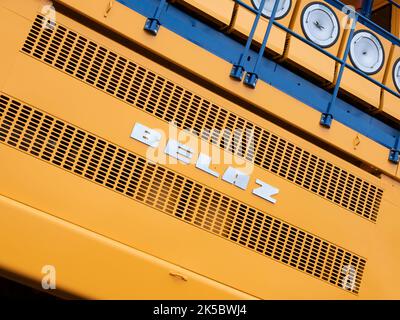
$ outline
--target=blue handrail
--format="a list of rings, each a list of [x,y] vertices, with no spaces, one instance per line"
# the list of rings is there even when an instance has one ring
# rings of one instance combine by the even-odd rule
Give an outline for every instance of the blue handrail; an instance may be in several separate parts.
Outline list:
[[[274,25],[305,43],[339,63],[340,67],[334,89],[329,103],[326,112],[322,113],[320,121],[320,125],[326,128],[330,128],[334,115],[335,104],[340,87],[342,77],[346,68],[347,68],[397,97],[400,98],[400,94],[356,68],[350,65],[346,62],[349,54],[351,42],[357,24],[360,20],[367,21],[374,27],[374,31],[378,30],[386,35],[393,44],[399,45],[399,39],[395,37],[382,28],[377,25],[357,12],[347,7],[345,14],[353,16],[350,34],[347,41],[343,58],[339,58],[335,56],[311,41],[303,37],[281,24],[275,20],[276,13],[279,1],[277,0],[274,5],[258,56],[257,60],[252,70],[247,73],[244,83],[254,89],[258,78],[257,72],[259,65],[264,53],[272,26]],[[244,70],[244,60],[248,53],[266,0],[262,1],[258,9],[252,7],[240,0],[232,0],[250,11],[256,14],[256,18],[253,24],[251,31],[247,40],[244,52],[241,55],[238,63],[233,66],[231,73],[231,77],[241,81]],[[389,160],[395,163],[399,163],[399,143],[400,137],[398,137],[394,146],[390,151],[389,156]],[[327,0],[327,2],[331,1],[341,5],[341,10],[345,5],[337,0]]]
[[[370,19],[372,12],[374,0],[363,0],[362,2],[362,6],[360,11],[362,15]]]
[[[277,10],[279,3],[279,1],[275,1],[269,22],[264,36],[261,48],[259,51],[257,59],[252,71],[247,73],[244,82],[247,86],[254,88],[256,85],[258,78],[257,72],[259,68],[260,64],[266,48],[267,43],[272,27],[273,23],[274,23]]]
[[[245,48],[243,52],[240,56],[237,64],[233,65],[230,76],[234,79],[240,81],[241,81],[243,76],[244,70],[244,62],[248,54],[257,26],[262,14],[262,8],[264,7],[266,0],[262,0],[260,5],[260,9],[258,10],[253,11],[256,15],[256,17],[254,21],[248,38],[246,42]],[[240,1],[242,5],[243,4],[244,4],[246,8],[250,9],[250,7],[246,4]]]
[[[339,9],[347,8],[347,12],[345,12],[348,16],[352,15],[354,19],[348,18],[352,23],[350,35],[347,40],[346,47],[343,57],[339,58],[330,53],[316,44],[279,23],[275,19],[279,1],[277,0],[274,5],[264,37],[260,48],[258,54],[256,62],[252,70],[247,72],[244,82],[244,84],[255,89],[258,78],[257,73],[266,49],[269,36],[273,25],[312,47],[340,64],[340,68],[330,101],[325,112],[321,113],[320,125],[326,128],[330,128],[334,115],[335,104],[340,87],[342,77],[346,68],[347,68],[395,96],[400,99],[400,94],[356,68],[350,65],[346,62],[349,54],[351,42],[354,34],[357,23],[360,22],[385,37],[395,45],[400,46],[400,39],[396,37],[373,22],[361,14],[347,7],[340,0],[323,0]],[[256,9],[240,0],[232,0],[237,4],[245,8],[256,15],[243,52],[240,55],[237,63],[233,65],[230,75],[233,79],[241,81],[245,71],[245,60],[249,57],[250,49],[266,0],[262,0],[258,9]],[[167,5],[167,0],[161,0],[152,17],[147,19],[144,29],[154,35],[157,35],[160,25],[160,18]],[[400,136],[396,138],[395,145],[390,149],[389,160],[395,163],[399,163],[400,147]],[[365,11],[369,13],[372,7],[373,0],[366,0]],[[399,8],[400,6],[392,0],[385,0]]]
[[[376,80],[372,78],[360,70],[348,64],[344,60],[337,57],[319,46],[313,42],[298,34],[285,26],[284,26],[275,20],[272,19],[273,15],[271,14],[270,22],[286,32],[309,45],[315,49],[341,64],[343,64],[349,69],[363,77],[382,88],[399,98],[400,98],[400,94],[394,91],[388,87]],[[253,8],[244,3],[240,0],[232,0],[241,5],[242,5],[247,9],[254,13],[259,13],[259,11]],[[254,36],[255,30],[252,29],[249,35],[248,40],[246,44],[246,48],[249,47]],[[362,16],[356,12],[353,12],[354,16],[357,17],[357,20]],[[347,42],[351,42],[351,37],[349,37]]]
[[[321,116],[320,124],[325,127],[330,127],[333,119],[333,111],[340,86],[342,77],[346,66],[346,61],[348,57],[350,51],[351,41],[347,41],[345,50],[342,61],[340,61],[341,64],[337,79],[332,96],[331,95],[331,100],[325,113],[324,112]],[[356,15],[352,22],[351,31],[349,37],[350,40],[354,35],[356,25],[358,20],[358,16]]]

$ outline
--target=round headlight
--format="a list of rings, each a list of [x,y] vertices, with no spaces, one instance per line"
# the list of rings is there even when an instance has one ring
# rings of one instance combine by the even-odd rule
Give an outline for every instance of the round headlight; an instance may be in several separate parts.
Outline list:
[[[290,10],[291,6],[291,0],[279,0],[278,7],[276,12],[275,19],[280,19],[287,15]],[[262,8],[262,13],[265,17],[270,18],[272,13],[273,8],[275,4],[276,0],[267,0],[264,5],[263,10]],[[262,0],[252,0],[253,6],[258,10],[261,4]]]
[[[382,44],[378,38],[372,33],[368,31],[364,30],[360,30],[355,33],[351,41],[350,48],[350,57],[352,62],[355,67],[367,74],[374,74],[378,72],[382,67],[384,63],[384,52]]]
[[[302,12],[301,21],[302,28],[305,35],[307,39],[313,42],[321,47],[329,47],[336,43],[338,38],[340,29],[338,19],[336,15],[330,7],[322,3],[316,2],[318,3],[312,3],[306,6]]]

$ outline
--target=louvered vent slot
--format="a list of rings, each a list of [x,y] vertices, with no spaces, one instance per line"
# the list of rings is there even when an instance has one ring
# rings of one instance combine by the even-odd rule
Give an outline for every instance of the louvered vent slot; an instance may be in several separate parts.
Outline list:
[[[79,176],[179,219],[197,227],[215,234],[256,252],[315,277],[321,280],[353,293],[358,293],[366,260],[359,256],[329,242],[227,196],[162,166],[152,163],[133,153],[30,106],[24,104],[5,95],[0,95],[0,142]]]
[[[248,160],[260,167],[269,171],[366,219],[376,222],[383,193],[381,189],[366,181],[334,165],[274,134],[170,81],[159,75],[60,25],[51,30],[42,28],[42,17],[38,15],[23,46],[22,51],[75,77],[162,120],[169,122],[173,121],[179,128],[186,129],[206,140]],[[251,129],[254,149],[239,142],[234,133]],[[208,134],[214,129],[219,129],[220,133]],[[232,132],[231,136],[225,133]]]

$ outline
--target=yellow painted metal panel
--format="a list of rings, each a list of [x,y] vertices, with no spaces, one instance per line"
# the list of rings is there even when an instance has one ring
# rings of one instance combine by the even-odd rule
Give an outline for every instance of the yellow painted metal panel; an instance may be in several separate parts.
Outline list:
[[[399,195],[400,191],[400,182],[387,176],[384,175],[381,177],[382,181],[382,187],[384,188],[385,192],[385,201],[389,202],[393,204],[398,207],[400,207],[400,199]]]
[[[400,240],[400,235],[399,231],[400,225],[400,221],[399,217],[400,207],[389,202],[384,201],[383,205],[383,209],[386,214],[377,226],[373,238],[370,244],[370,254],[365,274],[364,283],[369,292],[368,296],[375,296],[381,299],[392,299],[399,294],[400,279],[397,275],[400,258],[400,251],[397,246]],[[398,185],[397,187],[397,198],[398,196]]]
[[[184,223],[109,190],[10,148],[1,146],[0,151],[6,160],[2,170],[2,193],[57,216],[121,242],[230,286],[263,298],[305,298],[300,289],[306,287],[311,298],[355,298],[348,293],[276,262],[231,242]],[[390,254],[396,248],[388,246],[382,255],[379,247],[386,244],[375,240],[384,232],[389,240],[397,240],[391,228],[398,226],[396,192],[389,186],[390,182],[383,183],[392,191],[384,195],[384,209],[379,215],[378,224],[373,224],[333,204],[328,201],[256,166],[254,176],[264,178],[280,188],[279,205],[273,206],[217,179],[211,185],[217,192],[247,203],[313,233],[367,258],[366,280],[362,282],[360,297],[396,297],[393,287],[387,285],[396,267],[397,256]],[[167,129],[166,123],[115,98],[111,93],[107,94],[69,76],[22,53],[15,53],[15,64],[3,78],[5,91],[56,116],[117,144],[128,150],[133,150],[143,156],[147,154],[147,148],[129,138],[129,133],[136,120],[152,127]],[[61,22],[75,27],[81,33],[114,49],[140,64],[144,68],[150,68],[185,89],[200,95],[213,102],[264,128],[269,128],[291,142],[309,149],[312,154],[320,155],[373,183],[380,186],[378,179],[326,152],[247,111],[242,109],[177,75],[80,25],[60,15]],[[169,164],[166,167],[204,185],[210,185],[210,176],[197,171],[193,165]],[[378,262],[389,263],[387,275],[376,267]],[[159,259],[148,258],[154,262],[154,274],[160,274]],[[158,225],[157,240],[147,230]],[[198,250],[188,253],[187,246],[189,242]],[[282,286],[282,277],[293,287]],[[240,273],[250,268],[253,273],[246,275]],[[275,278],[264,279],[266,271]],[[172,239],[172,235],[182,234],[182,238]],[[354,136],[359,139],[364,147],[364,137]],[[245,226],[242,227],[242,237],[246,237]],[[298,214],[299,206],[307,215]],[[228,272],[224,265],[235,266]],[[35,81],[38,75],[42,76],[42,82]],[[56,188],[55,181],[64,188]],[[96,199],[96,201],[82,201],[82,199]],[[214,168],[223,171],[223,165]],[[23,168],[16,173],[14,167]],[[373,270],[368,266],[372,259]],[[352,142],[352,148],[360,148]],[[98,77],[94,83],[99,87]],[[209,257],[211,247],[214,255]],[[69,97],[69,92],[74,92],[74,96]],[[319,174],[316,166],[313,173]],[[28,186],[24,181],[33,181]],[[240,245],[249,247],[249,242]],[[350,143],[352,137],[346,137]],[[292,199],[299,199],[295,204]]]
[[[181,37],[164,28],[160,29],[156,38],[142,31],[146,18],[116,2],[107,18],[102,17],[109,1],[104,1],[104,9],[97,1],[95,6],[90,0],[84,2],[73,0],[58,0],[62,3],[83,13],[96,21],[121,34],[151,51],[171,61],[218,86],[262,109],[267,111],[288,122],[362,160],[394,177],[398,167],[387,160],[388,149],[338,122],[334,122],[333,127],[329,130],[322,128],[318,125],[320,118],[320,113],[295,99],[265,83],[259,82],[256,90],[252,90],[229,78],[231,65],[221,59],[189,42],[184,41]],[[76,30],[81,30],[82,26],[68,20],[68,24]],[[357,147],[353,146],[356,138],[362,141]],[[196,61],[192,60],[193,54],[197,57]],[[65,18],[60,16],[61,22]],[[175,50],[169,50],[172,46]],[[214,68],[208,68],[210,64]]]
[[[399,166],[396,173],[396,177],[399,178],[400,176],[400,164]],[[396,180],[399,181],[399,179]]]
[[[307,272],[313,274],[317,256],[320,263],[321,271],[316,270],[314,275],[321,279],[323,270],[324,275],[322,279],[340,286],[341,279],[339,275],[328,276],[331,264],[328,259],[334,260],[337,273],[343,263],[353,263],[355,268],[360,260],[359,272],[361,277],[364,263],[358,255],[350,253],[347,248],[337,250],[337,246],[295,226],[269,215],[272,210],[265,205],[259,210],[255,210],[254,201],[249,195],[232,190],[224,182],[217,180],[210,186],[210,177],[187,166],[175,164],[168,164],[158,161],[157,165],[146,160],[148,155],[147,149],[137,143],[133,148],[136,153],[131,153],[88,132],[81,129],[77,131],[75,126],[64,122],[29,106],[23,105],[2,95],[1,100],[2,124],[2,142],[17,149],[92,182],[166,213],[205,230],[233,241],[240,245],[269,256],[269,249],[274,252],[273,259],[289,264],[285,256],[296,250],[302,258],[299,266],[294,262],[293,266],[302,271],[307,267]],[[329,211],[321,201],[318,210],[298,201],[296,205],[309,214],[299,216],[313,225],[314,230],[332,230],[337,239],[343,243],[343,237],[337,237],[341,234],[345,235],[349,245],[359,251],[365,249],[364,241],[361,241],[359,247],[354,247],[360,239],[347,236],[347,230],[352,224],[359,229],[360,233],[369,234],[373,227],[370,223],[362,225],[351,217],[345,224],[345,216],[322,216],[320,210]],[[21,191],[21,184],[14,175],[13,182],[9,182],[12,178],[3,177],[3,181],[9,181],[4,187],[6,192],[13,192],[13,197],[20,199],[26,193]],[[299,212],[292,207],[292,202],[281,196],[277,208],[284,209],[280,204],[287,202],[287,215],[290,222]],[[346,252],[346,260],[342,262],[341,255],[336,256],[335,252]],[[39,198],[43,190],[41,186],[39,195],[31,191],[29,196]],[[287,192],[289,198],[303,198],[296,192],[294,197]],[[279,243],[285,244],[285,253],[283,256]],[[312,255],[307,248],[307,243],[314,248]],[[297,260],[297,254],[293,253],[293,261]],[[294,246],[293,242],[297,233],[299,234]],[[349,199],[353,203],[357,203],[357,199]],[[326,224],[330,218],[333,223]],[[314,202],[311,197],[308,203]],[[139,113],[135,118],[141,118]],[[12,170],[5,170],[13,174]],[[329,232],[324,232],[327,237]]]
[[[6,166],[1,171],[1,181],[10,181],[10,175],[13,176],[13,183],[1,184],[1,194],[14,198],[40,210],[51,213],[60,218],[165,260],[234,288],[264,299],[299,299],[308,297],[323,298],[353,299],[357,296],[271,259],[218,236],[184,222],[104,188],[38,160],[32,161],[32,157],[0,144],[1,155],[7,156]],[[28,170],[20,170],[18,175],[11,169],[14,165]],[[361,285],[360,294],[369,292]],[[282,278],[290,285],[282,286]],[[29,184],[23,184],[23,181],[33,181]]]
[[[394,6],[392,6],[391,11],[392,9],[392,13],[391,18],[392,18],[391,25],[391,33],[396,36],[399,37],[400,37],[400,8],[398,8]]]
[[[128,234],[138,237],[147,243],[152,243],[139,232],[135,233],[132,229],[134,225],[143,230],[148,230],[150,226],[160,223],[165,231],[169,231],[167,222],[163,222],[161,216],[157,216],[157,221],[153,221],[148,227],[137,225],[139,221],[143,221],[143,217],[138,219],[134,217],[133,212],[146,212],[146,210],[135,210],[132,204],[128,206],[107,203],[109,197],[115,198],[115,193],[103,192],[93,184],[92,195],[84,193],[86,183],[81,183],[78,178],[71,175],[67,175],[58,169],[39,161],[32,162],[32,158],[21,153],[16,153],[7,147],[1,147],[2,153],[7,160],[3,166],[1,181],[8,181],[2,188],[2,193],[19,199],[45,211],[44,207],[52,207],[52,212],[65,212],[61,217],[68,220],[72,218],[78,225],[84,225],[86,218],[92,221],[85,227],[90,229],[97,228],[98,233],[105,234],[105,231],[112,234],[111,238],[118,239],[123,235],[121,225],[127,229]],[[368,256],[371,260],[370,241],[375,241],[375,232],[368,235],[350,232],[353,228],[348,224],[344,234],[346,235],[345,240],[350,239],[352,235],[359,238],[364,250],[369,251]],[[391,212],[398,210],[387,206],[379,224],[392,228],[395,221]],[[114,209],[111,213],[109,208],[118,208],[118,212],[128,211],[123,219],[118,219]],[[164,254],[170,257],[174,256],[171,251],[159,246],[159,250],[165,250]],[[27,170],[18,170],[19,175],[15,175],[14,167],[27,168]],[[64,188],[58,188],[53,185],[55,181]],[[193,239],[195,231],[191,231],[189,239]],[[87,201],[77,200],[82,199],[95,199],[98,201]],[[327,223],[329,227],[332,227],[334,232],[339,233],[331,224]],[[130,225],[127,220],[130,215],[133,220]],[[185,253],[181,257],[186,259],[191,257]],[[24,184],[24,181],[32,181],[33,184]],[[246,257],[243,261],[249,262],[250,257]],[[215,241],[211,247],[217,249]],[[181,230],[177,230],[174,234],[180,234]],[[374,293],[363,290],[368,295]],[[362,225],[356,225],[357,231]],[[204,240],[199,242],[204,246]],[[198,255],[200,251],[193,251]],[[55,206],[60,210],[54,210]],[[159,239],[165,242],[165,238]],[[107,216],[111,219],[109,223]],[[312,218],[307,214],[308,219]],[[214,258],[215,263],[219,262]],[[68,201],[64,201],[67,196]],[[93,212],[98,213],[93,216]],[[147,232],[148,236],[153,236]],[[185,241],[185,246],[189,243]],[[311,288],[308,284],[306,288]],[[275,290],[270,293],[275,294]],[[311,294],[316,294],[313,290]],[[87,206],[91,207],[88,211]],[[322,228],[324,225],[319,223]]]
[[[223,25],[229,25],[231,20],[232,15],[234,6],[234,1],[230,0],[217,0],[219,1],[211,0],[177,0],[176,2],[184,4],[187,7],[206,17],[208,19],[219,22]]]
[[[8,91],[13,93],[14,96],[29,96],[31,101],[34,97],[38,97],[38,104],[42,104],[43,95],[41,93],[40,88],[36,88],[32,83],[34,82],[35,75],[40,74],[43,76],[43,80],[40,84],[40,87],[45,87],[48,91],[52,92],[59,91],[59,87],[67,87],[71,85],[68,79],[60,78],[59,80],[57,72],[52,72],[46,68],[40,69],[42,66],[31,60],[21,56],[22,65],[15,69],[13,73],[14,75],[18,75],[24,70],[32,70],[29,74],[34,75],[32,79],[27,76],[24,78],[27,84],[23,85],[18,77],[11,77],[9,82],[6,87]],[[72,109],[67,106],[66,104],[65,108],[60,108],[58,100],[59,100],[59,96],[47,95],[45,96],[53,99],[51,103],[56,107],[56,114],[63,110],[67,111]],[[363,171],[359,170],[355,171],[353,167],[346,164],[350,172],[358,172],[361,176],[365,174]],[[91,91],[87,91],[89,95],[81,100],[76,102],[76,104],[82,103],[79,101],[89,101],[91,98]],[[105,103],[101,101],[101,95],[97,103],[93,101],[93,106],[96,108]],[[86,88],[81,88],[78,84],[76,88],[73,89],[75,93],[82,91],[86,92]],[[261,127],[270,128],[271,126],[270,122],[265,122],[267,123],[261,125]],[[379,180],[371,176],[370,179],[376,180],[372,183],[379,185]],[[281,130],[285,141],[287,138],[287,133]],[[321,169],[323,169],[325,161],[317,160],[322,163]],[[226,105],[227,101],[221,100],[221,105]],[[299,139],[299,145],[304,145],[304,141]],[[241,194],[239,193],[233,193],[240,198]],[[256,117],[256,122],[260,122],[260,118]],[[292,135],[290,135],[290,140],[296,138]],[[88,114],[96,113],[96,109]],[[238,190],[232,187],[233,192]],[[251,115],[251,113],[247,113],[246,117]],[[224,168],[221,167],[220,171],[223,172]],[[330,157],[329,153],[326,152],[324,153]],[[56,87],[52,88],[53,84],[57,85]],[[155,127],[161,127],[158,123]],[[127,132],[132,128],[127,128],[126,131]],[[310,149],[315,148],[310,145],[309,146]],[[329,178],[329,173],[327,178],[330,185]],[[36,68],[36,67],[40,68],[36,70],[31,68]],[[66,81],[63,85],[61,81]],[[87,122],[90,122],[90,118],[88,118]],[[260,206],[265,205],[261,202]],[[321,183],[316,181],[317,185]],[[333,161],[337,162],[337,158]],[[332,203],[334,198],[331,198]],[[154,66],[156,69],[160,68]],[[79,119],[77,119],[77,121],[82,121]],[[294,157],[290,155],[289,153],[289,157]],[[197,86],[194,91],[196,92]],[[321,153],[322,149],[318,152]],[[345,164],[342,160],[341,163]],[[192,86],[193,84],[187,84]],[[82,115],[79,113],[79,117]],[[275,125],[275,128],[279,131]],[[108,126],[106,130],[109,130]],[[353,211],[357,211],[354,208]],[[32,92],[27,92],[27,90],[30,91]],[[67,101],[70,103],[68,100],[64,100]],[[109,110],[112,112],[112,109]],[[234,106],[232,110],[234,110]],[[257,176],[261,176],[261,174]],[[255,169],[259,170],[258,168]],[[47,103],[44,104],[47,105]],[[224,157],[227,158],[227,156]],[[296,190],[296,188],[293,189]],[[364,212],[361,213],[364,214]]]
[[[128,137],[136,120],[150,127],[162,129],[166,133],[170,132],[168,123],[154,117],[149,117],[144,113],[100,91],[86,86],[80,81],[72,80],[66,75],[44,65],[24,55],[20,55],[18,68],[15,68],[13,74],[17,75],[24,70],[31,70],[23,80],[16,77],[10,77],[5,90],[16,97],[29,97],[29,102],[44,106],[53,114],[62,118],[66,118],[84,128],[93,128],[93,132],[99,132],[103,136],[131,149],[133,141]],[[263,128],[268,128],[283,138],[282,142],[289,140],[291,144],[300,146],[315,157],[322,165],[318,171],[316,162],[315,168],[320,176],[316,174],[311,176],[317,188],[321,183],[325,160],[320,159],[317,155],[326,159],[330,162],[340,166],[337,170],[337,180],[341,172],[340,167],[353,175],[357,175],[370,184],[380,187],[380,180],[371,175],[365,176],[365,172],[320,149],[316,150],[314,146],[288,133],[267,121],[253,115],[251,119]],[[254,166],[252,186],[256,177],[267,180],[282,189],[283,182],[279,174],[275,175],[272,168],[267,171],[261,166]],[[44,86],[49,92],[59,92],[61,88],[69,88],[75,93],[72,98],[59,99],[60,95],[43,95],[39,89]],[[220,191],[224,192],[228,191],[235,197],[240,198],[244,196],[244,192],[221,181]],[[212,101],[230,109],[234,112],[236,107],[221,98],[213,95]],[[302,184],[292,183],[286,178],[285,184],[295,194],[302,189]],[[312,192],[308,195],[301,198],[305,205],[319,194],[313,191],[310,186],[307,190]],[[231,154],[225,151],[221,157],[220,150],[215,151],[210,145],[210,154],[219,154],[219,159],[232,159]],[[332,169],[332,178],[329,178],[329,171],[323,174],[327,184],[331,184],[330,179],[333,183],[332,188],[336,186],[335,176]],[[193,171],[193,166],[179,165],[180,172],[190,175]],[[199,150],[198,146],[200,142],[195,136],[188,135],[192,138],[186,143],[193,144],[193,150]],[[269,204],[253,195],[252,201],[261,208]],[[36,74],[42,74],[43,80],[37,87],[32,83]],[[224,164],[219,164],[217,170],[221,175],[228,165]],[[146,155],[146,147],[136,143],[134,147],[141,150]],[[335,203],[336,199],[328,200],[326,194],[320,203],[328,202]],[[209,181],[209,174],[204,174],[202,179],[206,185]],[[117,119],[122,119],[115,123],[108,121],[111,115]],[[251,112],[242,113],[243,120],[251,116]],[[288,169],[291,162],[290,158],[294,156],[289,153],[287,161]],[[361,212],[371,218],[376,213]],[[243,161],[236,159],[239,166],[244,167]],[[336,212],[337,208],[334,204],[331,208],[332,212]],[[173,80],[176,76],[171,74],[168,79]],[[316,204],[312,212],[321,206]],[[95,113],[97,121],[91,119]],[[282,210],[287,214],[292,210]],[[195,85],[188,82],[189,87]],[[247,166],[251,166],[251,162],[247,162]],[[196,85],[195,92],[199,93]],[[182,141],[185,141],[185,137],[181,137]],[[271,146],[274,150],[279,148]],[[195,178],[199,177],[195,172]],[[160,145],[160,150],[164,149]]]
[[[47,0],[2,0],[0,3],[0,7],[6,8],[7,9],[11,11],[15,14],[21,17],[28,18],[26,19],[32,20],[36,16],[37,12],[40,12],[45,5],[51,3]]]
[[[34,52],[32,57],[41,57],[41,61],[46,57],[45,61],[52,61],[52,65],[59,69],[64,70],[68,74],[74,73],[73,69],[69,67],[72,63],[72,59],[76,59],[76,51],[82,52],[80,56],[84,53],[82,48],[77,46],[71,47],[71,42],[70,40],[76,37],[76,33],[69,31],[68,33],[62,33],[62,36],[58,35],[57,38],[60,41],[65,41],[62,39],[67,39],[69,40],[62,43],[62,48],[70,48],[70,56],[64,55],[61,61],[61,55],[56,60],[54,55],[60,55],[59,51],[61,47],[54,48],[52,47],[50,48],[53,53],[50,54],[50,51],[46,51],[49,45],[47,40],[41,41],[48,36],[43,33],[40,37],[40,41],[36,47],[32,49],[36,40],[31,40],[34,39],[30,37],[26,44],[28,44],[26,48],[24,45],[24,50],[28,52]],[[148,75],[146,79],[147,86],[149,85],[155,90],[154,84],[150,84],[156,79],[151,75],[156,74],[158,81],[164,82],[166,78],[175,78],[178,76],[171,72],[169,72],[160,66],[146,59],[141,58],[137,55],[133,55],[130,51],[125,49],[114,42],[105,38],[103,43],[107,43],[108,47],[115,47],[119,46],[122,52],[126,53],[128,56],[132,56],[133,58],[129,63],[132,65],[136,66],[136,62],[142,63],[141,61],[148,65],[149,65],[149,69],[144,68],[140,68],[140,70],[148,70],[142,72],[147,72]],[[88,85],[88,83],[109,93],[110,93],[111,88],[107,89],[101,84],[104,81],[111,81],[107,79],[111,77],[109,73],[105,73],[105,68],[101,67],[96,73],[97,74],[101,73],[102,74],[101,78],[97,77],[97,80],[93,80],[93,81],[88,78],[84,80]],[[242,115],[253,123],[257,123],[261,118],[242,109],[241,110],[234,106],[230,108],[231,112],[236,113],[239,109],[241,113],[246,113]],[[186,94],[192,95],[197,93],[202,96],[205,97],[211,93],[206,90],[202,89],[200,86],[196,86],[193,90],[185,90]],[[213,98],[209,100],[205,99],[204,103],[212,103],[217,102],[219,106],[224,106],[229,102],[221,98],[221,102],[218,103],[219,97],[213,94]],[[192,82],[188,81],[181,77],[178,77],[176,81],[174,81],[179,87],[175,88],[180,88],[181,83],[182,84],[188,83],[186,84],[191,87],[194,85]],[[355,135],[353,139],[354,141],[356,138],[359,143],[356,146],[352,140],[352,145],[355,150],[363,143],[362,137]],[[78,60],[79,69],[83,68],[83,61],[86,63],[95,63],[90,61],[92,60],[85,58],[84,60],[81,56]],[[115,58],[112,57],[118,57],[118,55],[113,49],[110,53],[110,57],[114,60],[110,60],[107,64],[111,63],[115,64]],[[134,102],[130,102],[131,98],[119,97],[119,94],[116,95],[114,91],[113,95],[121,99],[122,99],[130,104],[134,104]],[[134,72],[134,67],[130,67],[123,71],[124,77],[130,72]],[[165,77],[157,72],[156,73],[152,70],[162,70]],[[80,72],[75,75],[75,78],[83,79]],[[274,126],[277,133],[279,134],[280,131],[282,131],[278,126]],[[80,37],[79,43],[80,42],[84,43],[87,39]],[[91,47],[96,48],[98,44],[91,42]],[[101,47],[102,52],[108,52],[108,50],[103,46]],[[191,106],[192,107],[196,105],[190,102],[190,104],[186,103],[187,107]],[[124,89],[126,92],[126,85],[122,85],[120,90]],[[227,112],[227,108],[220,108],[222,113],[222,111]],[[108,85],[112,87],[114,80],[112,80]],[[61,67],[66,64],[68,61],[68,68]],[[301,139],[299,144],[303,144],[305,141]],[[100,36],[94,32],[93,35],[95,37]],[[272,126],[268,121],[268,127]],[[183,90],[179,89],[181,93],[178,93],[182,94]],[[290,135],[295,139],[297,138],[293,135]],[[198,110],[194,110],[195,113],[199,112]],[[123,59],[125,61],[123,57],[119,57],[119,59]],[[154,80],[148,80],[149,77]],[[217,107],[214,105],[213,110]],[[139,107],[143,104],[139,103]],[[83,50],[88,50],[87,47]],[[44,55],[45,51],[48,52]],[[258,120],[252,120],[256,118]],[[325,153],[328,155],[331,153]],[[96,63],[99,63],[98,60]],[[18,88],[21,86],[17,86]],[[132,97],[132,93],[130,96]],[[37,22],[34,23],[37,24]]]
[[[250,299],[254,297],[155,257],[53,216],[0,195],[0,251],[0,268],[10,270],[34,281],[39,289],[43,277],[42,270],[43,266],[55,266],[56,289],[54,295],[60,290],[81,297],[95,299]]]
[[[0,36],[2,40],[3,44],[1,50],[0,68],[2,76],[0,76],[0,87],[2,86],[5,79],[4,75],[9,74],[15,58],[17,53],[20,49],[21,44],[25,39],[28,32],[31,26],[31,21],[16,14],[8,9],[4,7],[0,6]],[[35,11],[30,9],[30,12],[34,15]],[[10,32],[10,28],[12,25],[12,32]],[[31,0],[27,2],[32,3]]]

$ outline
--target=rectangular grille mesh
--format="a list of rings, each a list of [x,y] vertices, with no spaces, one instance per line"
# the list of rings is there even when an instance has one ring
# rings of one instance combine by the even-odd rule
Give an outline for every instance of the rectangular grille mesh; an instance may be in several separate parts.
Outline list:
[[[153,208],[245,247],[352,293],[358,293],[363,272],[366,263],[365,259],[340,247],[236,200],[162,166],[149,162],[144,158],[30,106],[4,95],[0,95],[0,142],[119,193]],[[343,289],[343,284],[346,268],[354,270],[352,286]]]
[[[298,146],[207,100],[147,69],[74,32],[59,24],[54,29],[42,28],[42,17],[38,15],[23,46],[22,51],[70,75],[154,116],[168,122],[174,122],[179,128],[186,129],[203,139],[246,159],[263,168],[372,222],[376,222],[383,194],[383,190],[372,184],[309,152]],[[236,142],[235,132],[250,130],[253,134],[254,148],[250,148]],[[216,129],[222,134],[207,135],[206,133]],[[226,132],[232,132],[229,137]]]

